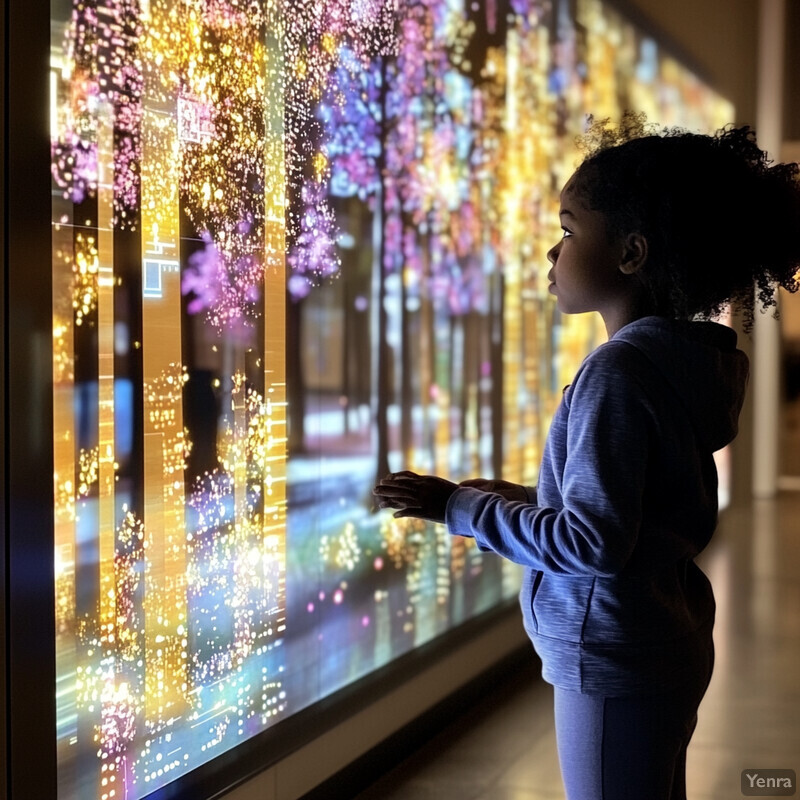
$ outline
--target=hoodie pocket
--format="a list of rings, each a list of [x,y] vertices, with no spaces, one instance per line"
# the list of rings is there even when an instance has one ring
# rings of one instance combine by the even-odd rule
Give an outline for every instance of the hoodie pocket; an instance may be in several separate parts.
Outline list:
[[[534,609],[534,600],[541,584],[544,573],[540,571],[528,570],[524,577],[521,589],[521,605],[523,613],[523,619],[527,632],[531,634],[538,632],[538,623]]]

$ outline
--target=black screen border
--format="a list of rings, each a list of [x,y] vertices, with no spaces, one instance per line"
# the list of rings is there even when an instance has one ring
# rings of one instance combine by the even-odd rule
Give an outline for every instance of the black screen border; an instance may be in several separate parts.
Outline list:
[[[5,116],[3,122],[3,246],[4,254],[3,325],[3,471],[2,492],[3,584],[5,744],[5,794],[9,797],[56,797],[55,631],[53,542],[52,343],[50,219],[49,70],[50,4],[45,0],[5,0],[3,7],[3,84]]]

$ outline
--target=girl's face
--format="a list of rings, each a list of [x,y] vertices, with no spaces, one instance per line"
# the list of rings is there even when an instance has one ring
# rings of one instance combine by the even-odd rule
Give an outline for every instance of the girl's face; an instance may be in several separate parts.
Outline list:
[[[550,284],[549,291],[556,296],[559,309],[564,313],[601,312],[608,328],[630,305],[630,276],[623,274],[620,268],[623,261],[623,242],[609,235],[603,213],[589,208],[583,201],[573,176],[562,189],[560,215],[563,237],[546,255],[552,266],[548,274]]]

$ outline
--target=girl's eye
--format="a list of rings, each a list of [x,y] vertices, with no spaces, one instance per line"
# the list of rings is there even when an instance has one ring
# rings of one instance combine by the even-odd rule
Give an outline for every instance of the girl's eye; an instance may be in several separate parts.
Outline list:
[[[567,229],[563,227],[561,228],[562,232],[562,239],[568,238],[569,237],[573,235],[572,232]]]

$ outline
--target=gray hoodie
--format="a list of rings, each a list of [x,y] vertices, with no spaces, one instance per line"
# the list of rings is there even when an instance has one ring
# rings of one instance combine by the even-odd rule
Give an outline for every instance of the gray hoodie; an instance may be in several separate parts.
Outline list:
[[[446,522],[451,532],[474,537],[480,549],[490,550],[526,567],[520,598],[525,626],[541,659],[545,679],[563,688],[611,696],[654,692],[697,681],[699,672],[710,670],[714,600],[709,581],[692,560],[708,543],[718,520],[718,480],[713,454],[734,439],[748,375],[747,357],[737,349],[735,331],[712,322],[683,322],[648,316],[627,325],[585,359],[555,413],[542,460],[537,489],[529,489],[529,503],[507,501],[499,495],[465,487],[457,489],[447,505]]]

